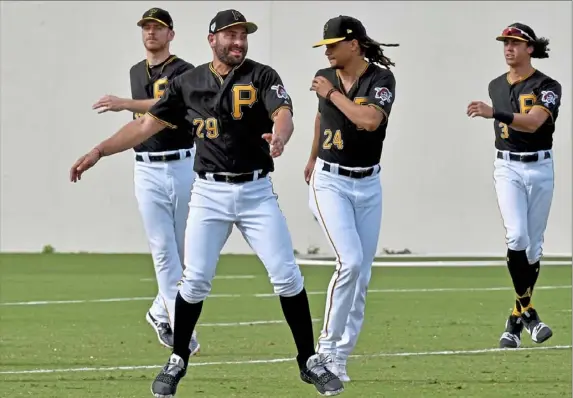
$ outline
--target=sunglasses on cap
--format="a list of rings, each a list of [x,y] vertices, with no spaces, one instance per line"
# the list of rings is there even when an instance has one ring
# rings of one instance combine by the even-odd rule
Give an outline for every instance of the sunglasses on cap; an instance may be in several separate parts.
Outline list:
[[[503,41],[508,38],[524,41],[529,42],[535,41],[529,34],[522,30],[516,27],[508,27],[503,30],[503,31],[501,35],[496,38],[499,41]]]

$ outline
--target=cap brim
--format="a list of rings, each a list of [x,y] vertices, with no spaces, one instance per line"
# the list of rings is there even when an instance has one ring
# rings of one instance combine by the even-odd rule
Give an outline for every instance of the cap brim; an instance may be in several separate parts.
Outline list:
[[[324,45],[333,44],[338,42],[343,41],[347,38],[344,37],[338,37],[340,38],[336,38],[324,39],[321,41],[317,43],[312,46],[314,48],[319,47]]]
[[[146,18],[142,18],[139,22],[138,20],[137,26],[141,26],[146,22],[150,21],[154,21],[159,23],[167,27],[169,27],[170,26],[163,21],[162,21],[156,18],[150,17],[144,17]]]
[[[521,41],[528,42],[528,40],[524,38],[517,36],[507,36],[501,35],[496,38],[497,41],[503,41],[507,39],[512,39]]]
[[[218,29],[217,29],[215,33],[234,26],[243,26],[247,29],[247,34],[251,34],[256,32],[258,30],[258,26],[255,23],[251,22],[237,22],[222,27]]]

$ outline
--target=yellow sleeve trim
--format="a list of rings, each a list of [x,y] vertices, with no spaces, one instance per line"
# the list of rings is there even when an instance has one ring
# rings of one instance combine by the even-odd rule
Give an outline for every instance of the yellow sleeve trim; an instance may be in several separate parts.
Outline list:
[[[177,129],[177,126],[169,123],[157,117],[149,112],[147,112],[146,115],[148,115],[152,117],[154,119],[167,127],[171,129]]]
[[[535,105],[530,109],[536,108],[540,108],[542,109],[549,114],[549,115],[552,119],[553,121],[553,116],[552,112],[543,106],[541,105]]]
[[[388,116],[385,110],[379,106],[375,104],[367,104],[367,106],[370,106],[381,112],[384,116],[382,121],[381,124],[383,124],[387,122],[388,118]]]
[[[272,113],[271,118],[272,119],[274,120],[275,116],[277,115],[280,110],[284,109],[288,109],[291,113],[292,114],[292,110],[291,106],[283,105],[278,108]]]

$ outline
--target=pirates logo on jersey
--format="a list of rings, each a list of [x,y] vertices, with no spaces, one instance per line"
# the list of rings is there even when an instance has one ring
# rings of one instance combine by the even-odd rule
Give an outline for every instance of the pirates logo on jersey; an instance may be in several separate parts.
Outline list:
[[[390,103],[392,98],[392,94],[390,90],[388,88],[384,87],[376,87],[375,90],[375,98],[380,100],[380,104],[384,105],[385,101],[386,102]]]
[[[278,98],[280,98],[288,100],[289,98],[289,96],[286,90],[283,86],[279,84],[280,85],[274,85],[270,88],[275,91]]]
[[[541,94],[542,94],[541,99],[542,103],[546,106],[548,107],[551,105],[556,105],[556,101],[558,97],[553,91],[542,91]]]

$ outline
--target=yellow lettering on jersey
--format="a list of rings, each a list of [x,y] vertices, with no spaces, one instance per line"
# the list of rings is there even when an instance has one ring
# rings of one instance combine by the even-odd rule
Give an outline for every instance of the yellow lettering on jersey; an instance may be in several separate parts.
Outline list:
[[[519,96],[520,113],[522,114],[526,114],[531,110],[534,105],[536,100],[536,96],[533,94],[523,94]]]
[[[368,99],[367,97],[356,97],[353,102],[356,104],[361,105],[367,105],[366,103]],[[363,128],[356,126],[356,128],[359,132],[359,130],[364,130]]]
[[[243,116],[242,107],[245,106],[252,107],[257,100],[257,92],[252,84],[245,85],[241,84],[238,84],[233,86],[232,90],[233,94],[232,115],[235,120],[240,120]]]
[[[192,123],[197,128],[195,133],[198,138],[203,139],[205,138],[205,136],[209,139],[216,139],[219,135],[218,126],[218,122],[216,118],[209,118],[205,119],[201,118],[195,118]]]
[[[327,150],[331,149],[333,145],[339,150],[342,150],[344,146],[344,143],[341,136],[341,132],[340,130],[336,130],[333,135],[332,130],[328,129],[324,130],[324,134],[326,137],[322,145],[323,149]]]
[[[507,125],[507,124],[500,122],[499,125],[501,132],[500,136],[502,139],[506,139],[509,138],[509,129]]]
[[[153,97],[156,99],[161,98],[166,88],[168,82],[168,78],[161,78],[156,81],[153,85]]]

